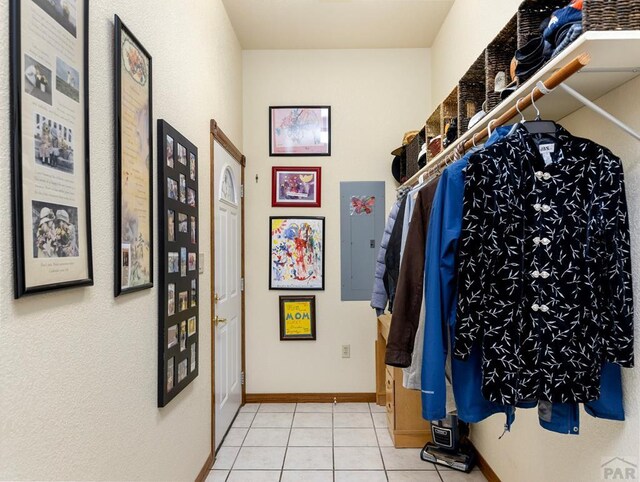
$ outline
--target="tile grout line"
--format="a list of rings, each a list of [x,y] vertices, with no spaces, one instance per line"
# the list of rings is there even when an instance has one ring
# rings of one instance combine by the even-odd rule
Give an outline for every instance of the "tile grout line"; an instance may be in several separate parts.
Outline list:
[[[285,451],[282,463],[279,480],[281,482],[283,477],[286,459],[294,423],[296,412],[297,414],[297,408],[298,404],[296,403],[294,407],[293,413],[292,415],[291,424],[289,428],[289,435],[287,439],[287,442],[285,446]]]
[[[371,410],[371,405],[368,405],[369,407],[371,417],[373,424],[373,428],[374,434],[376,438],[378,449],[381,459],[384,473],[387,481],[389,480],[387,471],[384,459],[382,452],[382,449],[380,445],[380,441],[378,436],[377,429],[375,425],[375,421],[373,417],[373,410]]]

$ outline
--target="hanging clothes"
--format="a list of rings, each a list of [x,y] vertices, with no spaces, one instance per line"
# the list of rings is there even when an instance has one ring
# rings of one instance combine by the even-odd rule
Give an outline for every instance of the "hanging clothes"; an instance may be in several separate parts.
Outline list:
[[[401,252],[400,253],[404,218],[406,205],[408,196],[405,196],[399,208],[396,218],[389,240],[385,254],[385,271],[383,277],[384,286],[388,296],[388,307],[390,312],[393,312],[393,305],[399,273]]]
[[[425,274],[425,303],[428,308],[425,323],[424,350],[422,376],[422,404],[423,418],[430,420],[440,420],[451,410],[445,403],[446,398],[445,377],[445,361],[450,350],[455,330],[457,295],[457,254],[462,225],[464,182],[464,170],[467,166],[470,155],[444,169],[434,200],[428,235]],[[482,361],[479,347],[474,347],[468,361],[451,360],[451,376],[457,412],[460,419],[470,423],[478,422],[496,413],[505,413],[507,417],[507,429],[514,420],[514,408],[485,400],[482,394]],[[585,404],[586,412],[595,417],[613,420],[624,420],[620,367],[606,362],[603,367],[600,399]],[[579,434],[579,403],[538,404],[535,400],[518,403],[520,408],[532,408],[539,404],[539,422],[544,429],[563,434]],[[510,133],[510,127],[501,127],[495,130],[485,146],[489,147]]]
[[[376,261],[375,275],[370,306],[376,310],[377,317],[383,314],[387,305],[388,295],[384,285],[383,279],[385,271],[385,256],[388,244],[401,203],[401,197],[393,205],[388,217],[378,253]]]
[[[519,125],[514,134],[503,141],[471,156],[466,171],[462,232],[460,241],[459,286],[454,357],[467,361],[476,347],[482,349],[482,393],[488,401],[509,405],[530,399],[558,402],[588,402],[599,398],[603,362],[633,367],[633,309],[628,219],[621,161],[607,149],[589,140],[577,138],[558,125],[553,139],[531,135],[525,126]]]
[[[394,304],[394,311],[386,348],[385,363],[389,365],[404,368],[411,366],[416,334],[420,319],[420,309],[423,298],[424,259],[425,253],[424,249],[432,204],[438,183],[437,179],[418,190],[410,223],[408,227],[406,247],[402,260]],[[423,347],[418,344],[421,353]],[[410,192],[407,198],[411,198]]]

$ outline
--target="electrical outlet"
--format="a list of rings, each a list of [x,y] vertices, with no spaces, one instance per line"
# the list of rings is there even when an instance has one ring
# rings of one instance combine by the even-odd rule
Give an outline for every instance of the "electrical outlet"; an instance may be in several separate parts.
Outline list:
[[[350,345],[342,345],[342,358],[350,358]]]

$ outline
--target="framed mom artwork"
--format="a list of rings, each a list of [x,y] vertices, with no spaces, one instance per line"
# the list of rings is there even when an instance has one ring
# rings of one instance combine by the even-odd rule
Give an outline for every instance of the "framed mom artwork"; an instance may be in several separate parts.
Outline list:
[[[14,248],[15,297],[60,288],[93,284],[89,174],[88,71],[88,0],[10,0],[11,130],[12,182],[12,213]]]
[[[316,311],[315,296],[279,296],[280,338],[281,341],[290,340],[316,340]]]
[[[115,74],[114,91],[115,117],[114,121],[115,131],[115,296],[153,287],[153,209],[152,164],[153,160],[152,133],[152,57],[116,14],[114,18],[115,32]]]
[[[324,241],[325,217],[275,217],[270,217],[270,269],[269,290],[324,290]]]
[[[271,106],[269,110],[269,156],[331,156],[331,106]]]
[[[290,167],[274,166],[272,169],[272,207],[321,207],[321,167]]]

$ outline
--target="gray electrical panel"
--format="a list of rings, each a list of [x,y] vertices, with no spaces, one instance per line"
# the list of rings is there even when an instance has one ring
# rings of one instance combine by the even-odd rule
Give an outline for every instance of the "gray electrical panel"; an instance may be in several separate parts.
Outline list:
[[[348,301],[370,300],[374,281],[376,259],[384,229],[386,209],[385,204],[385,183],[381,181],[377,182],[340,182],[340,188],[341,270],[341,300]]]

